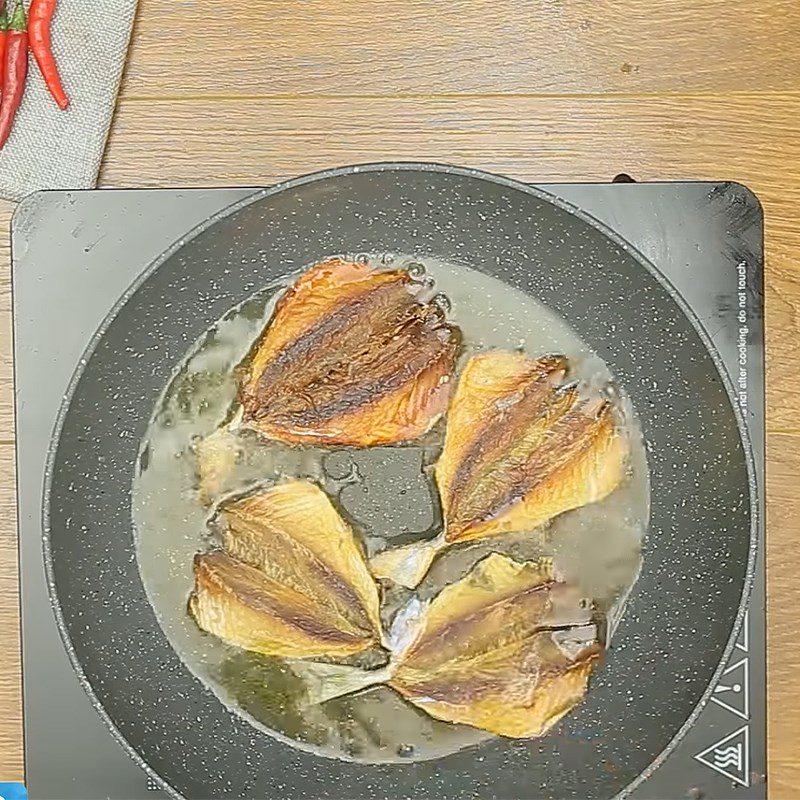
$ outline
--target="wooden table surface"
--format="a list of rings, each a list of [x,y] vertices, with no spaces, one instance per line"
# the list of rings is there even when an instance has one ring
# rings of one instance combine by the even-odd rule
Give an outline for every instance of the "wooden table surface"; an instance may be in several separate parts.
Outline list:
[[[529,181],[607,180],[623,171],[639,180],[735,179],[757,192],[766,211],[767,406],[768,410],[769,781],[773,798],[800,798],[800,673],[793,665],[800,629],[800,383],[800,4],[795,0],[452,0],[308,0],[304,2],[261,0],[141,0],[122,92],[100,178],[100,186],[214,186],[267,184],[290,176],[340,164],[393,159],[446,161],[486,169]],[[0,781],[22,777],[8,237],[3,234],[0,247]],[[0,225],[6,230],[14,206],[0,201]]]

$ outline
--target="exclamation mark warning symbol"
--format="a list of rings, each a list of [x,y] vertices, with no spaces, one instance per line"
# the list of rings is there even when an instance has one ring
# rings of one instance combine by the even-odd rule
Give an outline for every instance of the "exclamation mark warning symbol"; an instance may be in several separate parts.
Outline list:
[[[712,701],[735,714],[746,721],[749,717],[749,676],[748,659],[745,657],[735,662],[726,668],[712,694]]]

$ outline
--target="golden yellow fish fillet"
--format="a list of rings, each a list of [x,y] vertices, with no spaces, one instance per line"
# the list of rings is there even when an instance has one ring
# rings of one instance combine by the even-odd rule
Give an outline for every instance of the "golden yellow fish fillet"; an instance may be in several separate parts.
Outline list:
[[[628,439],[618,432],[612,407],[606,400],[581,400],[576,386],[561,386],[568,366],[564,357],[549,356],[533,360],[522,354],[495,351],[473,357],[463,371],[449,411],[445,444],[435,469],[444,518],[444,531],[436,540],[383,552],[371,561],[372,573],[412,588],[422,580],[437,552],[454,543],[532,529],[563,512],[603,499],[618,486],[624,475],[628,452]]]
[[[602,651],[589,609],[582,609],[576,591],[553,580],[550,562],[522,562],[494,553],[480,562],[466,577],[443,590],[423,613],[409,644],[396,657],[399,663],[389,684],[407,699],[437,719],[470,725],[504,736],[520,738],[541,736],[583,698],[594,663]],[[565,630],[570,643],[561,644]]]
[[[332,608],[359,629],[374,633],[380,631],[379,596],[378,589],[365,562],[363,553],[351,529],[340,516],[325,493],[317,485],[301,480],[292,480],[267,490],[224,505],[223,511],[227,527],[223,534],[223,547],[232,556],[259,569],[269,576],[282,582]]]
[[[454,364],[460,345],[460,330],[446,322],[445,314],[437,304],[420,299],[423,288],[405,270],[377,271],[363,264],[333,258],[310,269],[284,294],[241,375],[239,392],[244,424],[255,428],[266,437],[290,443],[367,446],[412,440],[426,432],[447,407]]]
[[[235,645],[265,654],[297,658],[349,656],[380,644],[379,594],[355,537],[322,491],[311,483],[295,480],[223,505],[221,511],[223,526],[222,541],[224,549],[195,557],[195,589],[189,608],[200,627]]]

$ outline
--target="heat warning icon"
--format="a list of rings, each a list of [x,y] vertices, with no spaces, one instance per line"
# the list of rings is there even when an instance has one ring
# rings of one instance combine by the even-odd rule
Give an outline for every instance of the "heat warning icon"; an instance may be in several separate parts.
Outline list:
[[[728,778],[734,782],[745,787],[749,786],[749,776],[750,772],[749,759],[749,727],[747,725],[729,734],[694,756],[696,760]]]

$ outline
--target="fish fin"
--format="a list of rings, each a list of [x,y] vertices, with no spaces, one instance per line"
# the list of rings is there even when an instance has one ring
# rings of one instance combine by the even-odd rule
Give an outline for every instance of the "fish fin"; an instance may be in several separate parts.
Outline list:
[[[392,663],[379,669],[367,670],[357,667],[327,663],[292,660],[288,662],[292,671],[305,682],[306,690],[305,705],[316,705],[375,686],[386,683],[394,675],[395,667]]]
[[[398,660],[408,650],[418,637],[422,629],[422,622],[430,604],[430,600],[421,601],[416,597],[412,597],[405,606],[399,609],[392,621],[387,636],[387,643],[393,659]]]
[[[432,541],[418,542],[404,546],[383,551],[370,560],[369,567],[374,577],[386,579],[410,589],[414,588],[420,583],[427,573],[436,555],[442,546],[442,540],[438,538]]]
[[[210,506],[222,494],[228,480],[235,467],[239,445],[236,435],[232,433],[228,426],[221,426],[197,443],[196,448],[198,482],[199,486],[199,500],[205,506]]]

